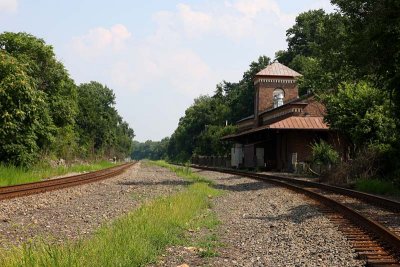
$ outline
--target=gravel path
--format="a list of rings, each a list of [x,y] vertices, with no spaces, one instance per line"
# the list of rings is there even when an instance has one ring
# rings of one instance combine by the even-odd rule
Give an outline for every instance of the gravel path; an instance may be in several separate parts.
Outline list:
[[[288,190],[258,181],[232,175],[206,171],[198,171],[204,176],[214,181],[216,187],[225,191],[224,195],[215,199],[213,209],[221,223],[215,231],[222,245],[217,249],[218,257],[201,258],[199,253],[195,248],[187,247],[173,247],[168,249],[165,256],[161,258],[157,266],[275,266],[363,266],[364,262],[355,259],[355,254],[346,240],[331,222],[319,212],[317,203],[301,195]]]
[[[0,246],[7,247],[20,244],[32,238],[39,236],[57,242],[62,242],[66,239],[76,239],[91,233],[101,225],[137,207],[145,201],[158,196],[170,194],[182,188],[187,183],[171,172],[163,168],[147,165],[139,162],[119,176],[99,182],[26,197],[0,201]]]

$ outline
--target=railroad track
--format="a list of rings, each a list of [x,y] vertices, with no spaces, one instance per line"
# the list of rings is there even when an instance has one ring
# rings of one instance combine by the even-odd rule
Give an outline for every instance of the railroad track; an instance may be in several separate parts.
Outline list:
[[[338,229],[344,234],[360,258],[366,261],[366,266],[400,266],[400,203],[392,200],[361,192],[314,182],[286,177],[252,173],[228,169],[214,168],[192,165],[193,168],[220,172],[252,178],[288,188],[302,194],[304,194],[322,204],[320,210],[333,222],[338,225]]]
[[[36,182],[4,187],[0,187],[0,200],[13,198],[23,196],[41,193],[54,190],[90,183],[112,177],[120,174],[130,167],[136,163],[134,162],[132,163],[128,163],[101,170],[78,175],[61,178],[42,181]]]

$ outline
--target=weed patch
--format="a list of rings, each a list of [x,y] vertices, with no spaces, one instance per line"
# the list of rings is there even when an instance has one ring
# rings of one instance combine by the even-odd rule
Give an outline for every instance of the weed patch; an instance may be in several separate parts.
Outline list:
[[[355,186],[356,190],[357,190],[369,193],[384,195],[400,196],[400,188],[398,188],[392,183],[388,181],[386,181],[375,179],[361,179],[357,181]]]
[[[52,167],[48,165],[38,165],[29,169],[26,169],[9,165],[0,165],[0,186],[6,186],[26,183],[39,181],[45,178],[57,176],[64,175],[68,173],[81,172],[94,171],[114,166],[112,162],[105,161],[89,164],[79,164],[68,166],[64,166]]]
[[[153,164],[162,167],[167,168],[173,172],[175,172],[179,177],[195,182],[206,183],[210,185],[214,183],[213,182],[193,172],[189,165],[182,166],[172,165],[162,160],[158,160],[160,161],[151,161],[148,163]]]

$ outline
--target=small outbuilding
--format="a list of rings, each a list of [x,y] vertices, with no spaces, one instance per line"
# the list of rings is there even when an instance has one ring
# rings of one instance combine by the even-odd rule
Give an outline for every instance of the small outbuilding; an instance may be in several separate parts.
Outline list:
[[[278,62],[274,62],[258,73],[254,80],[255,89],[254,114],[237,122],[238,133],[223,137],[222,140],[234,142],[231,151],[231,166],[236,167],[244,167],[249,168],[262,167],[268,170],[287,171],[292,171],[303,167],[310,162],[312,155],[312,144],[322,139],[330,144],[338,151],[342,158],[346,156],[348,148],[347,142],[338,132],[331,130],[324,120],[325,108],[323,104],[319,102],[313,94],[309,94],[299,97],[297,80],[302,75]]]

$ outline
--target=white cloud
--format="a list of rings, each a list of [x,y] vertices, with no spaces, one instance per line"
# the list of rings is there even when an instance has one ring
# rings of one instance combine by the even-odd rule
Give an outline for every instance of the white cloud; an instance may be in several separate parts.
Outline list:
[[[88,57],[94,57],[101,56],[105,53],[118,51],[122,50],[125,46],[126,41],[130,38],[132,34],[128,30],[125,26],[120,24],[116,24],[109,29],[101,27],[99,27],[92,29],[85,35],[78,37],[73,38],[71,46],[72,45],[73,49],[79,53],[83,56]]]
[[[179,46],[174,47],[165,42],[165,46],[158,42],[156,38],[151,38],[143,42],[129,47],[125,58],[121,58],[114,64],[110,66],[110,73],[113,83],[120,87],[135,91],[140,90],[146,90],[146,88],[152,88],[155,84],[170,88],[183,94],[194,97],[204,92],[204,86],[212,87],[212,72],[208,65],[193,50]]]
[[[18,1],[16,0],[0,0],[0,12],[15,12],[17,10],[18,6]]]
[[[199,7],[197,11],[189,5],[185,4],[178,4],[176,12],[164,12],[163,15],[168,14],[168,16],[164,16],[164,21],[169,18],[167,25],[173,24],[175,29],[182,27],[187,37],[201,37],[205,35],[211,35],[224,36],[236,41],[249,37],[254,38],[255,42],[271,40],[268,33],[272,29],[276,32],[280,32],[284,34],[286,30],[294,24],[295,20],[296,14],[287,13],[282,10],[276,0],[227,0],[222,4],[215,4],[214,8],[202,10]],[[316,0],[305,10],[322,8],[329,12],[334,10],[329,0]]]
[[[203,12],[199,12],[193,11],[190,5],[182,4],[177,5],[178,10],[177,15],[182,21],[185,32],[191,37],[195,37],[211,30],[214,22],[214,18],[209,14]]]
[[[81,62],[85,59],[87,64],[95,66],[98,72],[99,65],[103,70],[102,73],[107,74],[108,83],[112,86],[133,91],[137,91],[146,88],[155,83],[162,83],[183,94],[194,97],[201,93],[204,93],[204,86],[212,87],[210,77],[214,77],[208,65],[192,49],[182,46],[179,35],[170,28],[174,25],[168,25],[168,14],[159,13],[157,17],[159,25],[158,29],[151,35],[146,38],[132,42],[127,42],[132,35],[126,27],[120,24],[107,28],[99,27],[89,30],[88,33],[82,36],[73,38],[69,46],[73,57],[79,56]],[[92,67],[87,69],[88,72],[92,71]]]
[[[238,11],[248,17],[253,17],[253,18],[258,14],[264,12],[274,13],[278,16],[282,14],[278,5],[275,1],[267,0],[240,0],[233,3],[229,2],[224,3],[229,7],[233,7]]]
[[[223,5],[213,9],[204,11],[194,10],[191,6],[184,4],[178,4],[176,13],[170,13],[169,18],[176,23],[178,27],[183,25],[184,31],[188,37],[200,37],[206,34],[210,34],[227,37],[238,42],[241,39],[250,37],[255,38],[259,38],[261,32],[266,32],[262,25],[268,24],[274,27],[278,27],[284,30],[291,25],[294,21],[295,16],[291,14],[286,14],[280,9],[278,4],[273,0],[238,0],[236,1],[225,1]],[[259,23],[261,20],[263,23]]]

